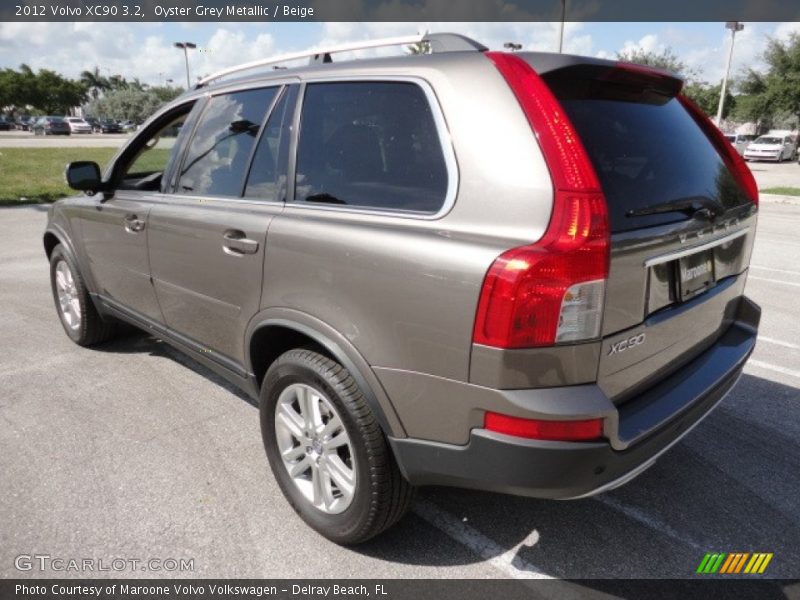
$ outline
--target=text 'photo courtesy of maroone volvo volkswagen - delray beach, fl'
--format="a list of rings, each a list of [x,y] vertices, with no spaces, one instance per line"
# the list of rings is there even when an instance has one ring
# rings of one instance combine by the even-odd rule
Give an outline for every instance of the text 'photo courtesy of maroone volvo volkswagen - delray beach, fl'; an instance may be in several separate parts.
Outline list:
[[[360,543],[382,532],[403,517],[416,486],[449,485],[554,499],[584,497],[619,486],[641,473],[707,415],[734,385],[755,344],[761,309],[743,294],[760,200],[753,177],[738,151],[682,91],[682,80],[668,71],[588,57],[537,52],[499,53],[461,35],[443,33],[341,46],[310,54],[308,66],[272,70],[288,57],[275,57],[212,74],[157,112],[128,140],[103,172],[92,162],[72,162],[65,173],[71,187],[84,193],[52,205],[43,239],[56,307],[67,336],[87,347],[111,338],[122,321],[153,332],[246,391],[260,406],[261,429],[269,463],[286,499],[309,525],[338,544]],[[336,61],[337,51],[421,43],[431,51],[407,56]],[[681,139],[681,151],[656,140]]]

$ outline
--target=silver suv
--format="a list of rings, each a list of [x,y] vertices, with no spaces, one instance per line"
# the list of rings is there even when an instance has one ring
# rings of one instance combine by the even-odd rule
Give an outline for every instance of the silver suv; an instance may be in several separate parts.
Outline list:
[[[443,484],[549,498],[578,498],[611,489],[637,476],[700,421],[732,388],[755,344],[760,309],[743,295],[757,219],[758,194],[751,172],[721,133],[680,91],[683,82],[670,73],[592,58],[542,53],[499,53],[452,33],[425,36],[429,54],[333,62],[330,51],[316,53],[307,66],[244,75],[243,70],[279,64],[298,54],[245,65],[212,76],[153,116],[101,172],[95,163],[71,163],[66,174],[71,187],[86,193],[53,205],[44,238],[58,314],[69,338],[86,347],[107,340],[121,320],[152,332],[259,399],[263,442],[275,477],[289,502],[308,524],[335,542],[357,544],[400,520],[417,485]]]

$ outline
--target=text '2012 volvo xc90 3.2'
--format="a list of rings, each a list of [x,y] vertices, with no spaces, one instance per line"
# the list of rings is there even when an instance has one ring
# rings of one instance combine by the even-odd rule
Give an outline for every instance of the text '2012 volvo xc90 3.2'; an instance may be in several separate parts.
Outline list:
[[[761,310],[743,294],[756,226],[758,194],[751,172],[716,127],[681,93],[682,81],[669,72],[566,54],[491,52],[475,41],[449,33],[422,38],[431,51],[427,54],[333,62],[336,51],[417,41],[392,39],[317,51],[305,67],[248,72],[302,56],[284,56],[235,67],[212,76],[156,113],[101,171],[95,163],[72,163],[66,171],[69,184],[86,194],[57,202],[51,209],[44,239],[58,314],[69,338],[86,347],[107,340],[120,320],[150,331],[258,398],[263,439],[272,472],[289,502],[308,524],[337,543],[358,543],[379,533],[401,518],[417,485],[443,484],[548,498],[577,498],[601,492],[631,480],[698,423],[733,386],[754,346]]]

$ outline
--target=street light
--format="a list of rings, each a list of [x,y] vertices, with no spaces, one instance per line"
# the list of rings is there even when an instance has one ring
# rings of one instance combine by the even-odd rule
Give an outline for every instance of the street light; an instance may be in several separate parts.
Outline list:
[[[731,30],[731,42],[724,76],[721,87],[720,97],[716,119],[716,123],[719,128],[722,118],[725,98],[728,78],[732,60],[736,32],[740,31],[744,28],[744,24],[739,22],[734,21],[732,22],[726,22],[725,27]]]
[[[522,49],[522,44],[513,42],[506,42],[503,46],[507,49],[511,50],[513,53]]]
[[[188,53],[188,49],[194,49],[198,46],[194,43],[190,42],[175,42],[174,45],[176,48],[183,49],[185,58],[186,76],[187,86],[187,90],[191,88],[189,68]]]
[[[559,35],[558,54],[562,53],[563,49],[563,44],[565,24],[566,8],[566,0],[561,0],[561,18]]]

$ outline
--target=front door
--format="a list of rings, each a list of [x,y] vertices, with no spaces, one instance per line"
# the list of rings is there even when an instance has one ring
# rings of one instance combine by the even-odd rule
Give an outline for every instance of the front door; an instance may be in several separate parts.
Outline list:
[[[120,191],[111,198],[102,202],[98,199],[93,209],[85,210],[81,221],[82,237],[89,266],[101,295],[138,313],[158,322],[162,321],[154,290],[150,280],[147,245],[147,225],[151,204],[147,194]]]
[[[148,252],[149,217],[154,203],[160,196],[165,175],[179,153],[183,136],[178,133],[194,104],[188,103],[164,115],[140,132],[120,153],[109,174],[111,193],[98,194],[93,207],[83,212],[81,220],[81,234],[90,269],[97,285],[97,292],[105,298],[145,318],[163,324],[163,319],[151,279]]]
[[[283,200],[276,185],[281,134],[280,118],[266,116],[285,113],[291,89],[277,86],[221,94],[210,97],[200,117],[175,178],[173,193],[167,194],[150,211],[148,227],[150,268],[158,300],[168,328],[220,362],[241,365],[244,360],[244,336],[249,320],[259,310],[268,227],[273,218],[283,210]],[[251,186],[247,181],[259,182]]]

